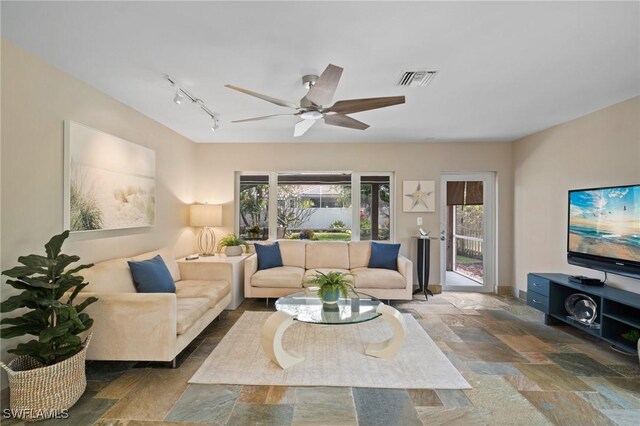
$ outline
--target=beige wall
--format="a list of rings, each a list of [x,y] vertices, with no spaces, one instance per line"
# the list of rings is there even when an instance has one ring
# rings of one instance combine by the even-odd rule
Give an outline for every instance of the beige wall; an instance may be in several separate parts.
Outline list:
[[[403,244],[403,254],[414,255],[410,237],[417,234],[416,217],[422,216],[425,224],[421,227],[437,236],[439,232],[439,209],[434,213],[403,213],[401,188],[403,180],[436,180],[436,203],[439,203],[439,175],[445,171],[497,171],[499,206],[499,231],[498,286],[512,286],[512,186],[511,143],[477,143],[415,144],[397,143],[375,144],[355,144],[289,143],[285,144],[202,144],[197,147],[197,165],[198,175],[195,194],[198,201],[224,204],[223,221],[228,233],[234,228],[234,171],[362,171],[395,172],[396,208],[396,240]],[[434,241],[432,247],[430,283],[439,283],[439,245]]]
[[[526,275],[530,272],[562,272],[603,278],[602,273],[588,269],[569,266],[566,261],[567,190],[574,189],[640,183],[640,96],[516,141],[513,145],[514,182],[514,263],[515,279],[518,289],[526,290]],[[610,285],[640,293],[640,281],[609,274]]]
[[[70,119],[156,150],[156,227],[133,230],[95,232],[71,235],[64,248],[65,252],[79,255],[84,262],[92,262],[119,256],[136,254],[161,246],[175,246],[178,255],[193,251],[193,230],[187,227],[188,211],[184,205],[193,201],[193,167],[195,144],[149,118],[48,64],[3,39],[2,43],[1,84],[2,127],[1,132],[1,194],[2,216],[1,265],[3,270],[15,265],[18,256],[31,253],[44,253],[43,245],[51,236],[63,230],[63,120]],[[10,286],[2,285],[2,300],[11,294]],[[9,344],[3,340],[2,360],[6,360],[4,349]]]

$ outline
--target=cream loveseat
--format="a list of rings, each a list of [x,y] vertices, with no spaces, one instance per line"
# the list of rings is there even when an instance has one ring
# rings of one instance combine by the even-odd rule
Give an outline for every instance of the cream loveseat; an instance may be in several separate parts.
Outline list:
[[[368,268],[371,251],[370,241],[354,242],[287,240],[278,240],[283,266],[258,271],[258,259],[256,253],[245,259],[245,297],[278,297],[295,292],[303,287],[303,283],[318,271],[325,273],[330,270],[353,274],[355,290],[381,299],[408,300],[412,299],[413,283],[413,263],[405,257],[398,256],[396,271],[387,269]]]
[[[205,263],[177,263],[170,249],[161,249],[129,258],[119,258],[97,263],[91,268],[81,271],[88,285],[77,297],[78,303],[90,296],[99,297],[98,301],[87,308],[88,313],[95,320],[92,328],[93,336],[87,354],[87,360],[129,360],[172,361],[206,326],[210,324],[231,301],[230,283],[227,277],[221,277],[219,270]],[[152,258],[160,254],[176,284],[176,293],[137,293],[127,261],[140,261]]]

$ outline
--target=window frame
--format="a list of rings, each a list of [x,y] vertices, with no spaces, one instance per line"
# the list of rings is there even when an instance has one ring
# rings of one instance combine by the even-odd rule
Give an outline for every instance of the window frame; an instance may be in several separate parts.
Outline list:
[[[348,174],[351,178],[351,204],[352,212],[351,241],[360,241],[360,217],[359,215],[361,203],[361,177],[366,176],[389,176],[390,198],[390,231],[389,242],[395,242],[396,215],[395,184],[395,172],[351,171],[341,171],[337,170],[331,171],[301,171],[235,171],[234,206],[234,232],[239,235],[240,223],[239,224],[240,212],[239,194],[240,188],[240,176],[251,176],[256,175],[269,176],[268,224],[269,230],[269,240],[277,240],[277,214],[271,212],[277,212],[278,175],[283,174],[307,174],[311,173],[328,174]]]

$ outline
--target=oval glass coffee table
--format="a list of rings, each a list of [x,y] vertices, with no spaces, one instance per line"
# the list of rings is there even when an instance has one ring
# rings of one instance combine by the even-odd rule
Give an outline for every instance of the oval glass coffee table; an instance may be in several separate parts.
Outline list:
[[[368,344],[364,353],[370,356],[387,359],[395,356],[400,349],[405,339],[405,324],[401,314],[394,308],[383,303],[377,298],[350,290],[348,297],[341,297],[337,303],[329,304],[325,303],[317,296],[317,289],[310,288],[305,290],[279,298],[276,302],[276,312],[270,316],[263,326],[261,343],[265,354],[275,363],[284,369],[288,368],[304,360],[299,354],[285,350],[282,345],[282,337],[287,328],[296,321],[312,324],[327,325],[347,325],[356,324],[380,318],[390,323],[394,329],[394,333],[392,337],[383,342]]]

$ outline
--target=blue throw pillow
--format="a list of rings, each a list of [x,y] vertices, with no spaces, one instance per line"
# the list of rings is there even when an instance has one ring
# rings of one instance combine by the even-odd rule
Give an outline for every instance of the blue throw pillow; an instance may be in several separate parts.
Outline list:
[[[281,254],[278,242],[271,244],[256,244],[254,245],[258,259],[258,270],[263,270],[272,268],[277,267],[282,267],[283,265]]]
[[[397,260],[400,248],[400,244],[387,244],[372,242],[371,245],[371,253],[368,268],[380,268],[384,269],[397,270]]]
[[[130,261],[128,262],[136,288],[139,293],[175,293],[176,289],[173,279],[166,265],[159,254],[153,258],[148,260],[136,262]]]

